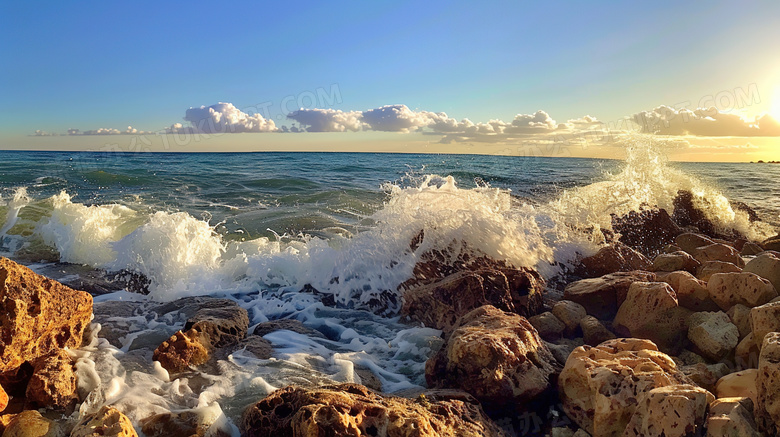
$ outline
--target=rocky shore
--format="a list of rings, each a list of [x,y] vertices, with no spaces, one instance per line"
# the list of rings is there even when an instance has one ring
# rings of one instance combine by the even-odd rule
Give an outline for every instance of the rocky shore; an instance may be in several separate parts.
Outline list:
[[[652,207],[613,219],[613,231],[597,254],[581,258],[551,285],[531,268],[513,266],[476,253],[453,256],[444,247],[421,255],[413,277],[399,286],[403,319],[442,331],[442,347],[431,355],[425,367],[426,390],[386,394],[370,369],[359,369],[361,384],[290,385],[247,403],[238,427],[242,436],[506,436],[519,435],[580,436],[774,436],[780,433],[780,236],[752,242],[733,229],[718,229],[694,203],[690,193],[680,191],[671,212]],[[135,314],[133,302],[104,302],[93,305],[92,296],[46,278],[3,257],[0,261],[0,401],[1,436],[199,436],[226,435],[202,416],[189,411],[153,414],[135,423],[109,402],[96,411],[77,410],[88,394],[76,378],[74,352],[90,337],[89,327],[101,323],[100,337],[113,344],[126,334],[121,324],[112,323],[112,317]],[[218,368],[218,362],[239,349],[264,359],[273,356],[272,344],[263,336],[278,330],[321,335],[295,320],[274,320],[250,327],[247,311],[228,298],[195,297],[154,306],[155,313],[187,318],[182,329],[156,344],[150,363],[173,380],[205,368]],[[759,220],[745,204],[732,205]],[[375,302],[376,312],[383,313],[382,302]]]

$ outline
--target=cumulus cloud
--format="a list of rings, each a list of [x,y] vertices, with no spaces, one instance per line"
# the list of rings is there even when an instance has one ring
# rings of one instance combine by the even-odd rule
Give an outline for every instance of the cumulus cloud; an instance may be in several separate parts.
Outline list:
[[[353,111],[345,112],[340,110],[328,109],[301,109],[288,114],[287,118],[293,120],[306,127],[304,131],[311,132],[333,132],[356,131],[360,130],[363,125],[361,111]]]
[[[653,133],[663,135],[722,136],[738,136],[742,137],[759,136],[780,136],[780,124],[768,115],[752,120],[746,119],[736,114],[722,112],[714,107],[693,109],[677,109],[663,105],[648,111],[643,111],[632,116],[633,121],[638,124],[644,133]]]
[[[248,114],[236,108],[233,104],[220,102],[214,105],[187,109],[184,120],[190,122],[195,131],[202,133],[230,133],[253,132],[274,132],[278,130],[273,120],[268,120],[259,114]]]

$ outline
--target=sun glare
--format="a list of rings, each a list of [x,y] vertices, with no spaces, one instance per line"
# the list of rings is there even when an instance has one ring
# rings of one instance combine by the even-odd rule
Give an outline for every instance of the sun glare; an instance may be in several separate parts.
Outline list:
[[[775,90],[771,98],[769,114],[776,120],[780,121],[780,85]]]

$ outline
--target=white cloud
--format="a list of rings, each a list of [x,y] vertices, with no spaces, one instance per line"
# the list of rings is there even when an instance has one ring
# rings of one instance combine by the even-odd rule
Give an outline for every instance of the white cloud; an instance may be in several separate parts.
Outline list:
[[[273,120],[267,120],[259,114],[248,114],[243,112],[230,103],[225,103],[221,102],[214,105],[187,109],[184,120],[189,121],[197,132],[204,133],[230,133],[253,132],[274,132],[278,130]]]
[[[361,129],[363,125],[362,120],[362,113],[359,111],[353,111],[345,112],[340,110],[326,109],[301,109],[288,114],[287,118],[295,121],[304,126],[309,126],[304,131],[311,132],[332,132],[357,131]]]
[[[405,105],[388,105],[382,107],[365,111],[362,114],[362,119],[369,129],[377,131],[396,132],[408,132],[417,130],[428,126],[431,122],[428,111],[416,112],[411,110]]]
[[[693,109],[677,109],[663,105],[648,111],[643,111],[632,116],[633,121],[638,124],[644,133],[654,133],[662,135],[723,136],[738,136],[742,137],[757,136],[780,136],[780,124],[768,115],[752,120],[745,119],[739,115],[720,111],[714,107]]]

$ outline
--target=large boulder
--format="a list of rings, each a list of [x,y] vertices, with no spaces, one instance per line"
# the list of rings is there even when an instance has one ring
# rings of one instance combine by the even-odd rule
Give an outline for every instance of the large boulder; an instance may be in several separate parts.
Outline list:
[[[92,298],[87,292],[77,291],[35,273],[31,270],[6,258],[0,258],[0,305],[3,309],[0,313],[0,373],[13,371],[26,362],[31,362],[40,357],[46,356],[64,348],[75,348],[81,346],[84,330],[89,324],[92,317]]]
[[[554,304],[551,311],[553,315],[554,315],[565,324],[566,329],[565,331],[568,336],[573,336],[580,328],[580,322],[587,314],[586,309],[581,305],[575,302],[566,300],[561,300]]]
[[[757,401],[755,407],[755,418],[760,429],[770,435],[778,435],[780,431],[780,332],[771,332],[763,340],[759,360],[758,373],[756,381],[757,393]]]
[[[757,429],[753,416],[754,403],[751,399],[744,397],[728,397],[717,399],[710,404],[709,416],[707,420],[707,437],[761,437],[762,435]]]
[[[716,243],[714,241],[706,236],[700,234],[692,233],[684,233],[677,236],[675,240],[675,244],[682,250],[690,254],[696,249],[701,247]]]
[[[756,383],[758,374],[758,369],[748,369],[736,372],[725,375],[718,380],[715,389],[718,398],[737,397],[746,397],[751,399],[754,404],[757,400],[757,387]]]
[[[429,387],[461,389],[473,395],[488,409],[500,410],[512,405],[526,403],[551,388],[551,379],[560,369],[554,357],[530,323],[522,316],[504,312],[492,306],[482,306],[463,317],[444,345],[426,364],[426,380]]]
[[[690,385],[671,385],[669,386],[657,387],[644,393],[639,397],[637,406],[623,434],[624,437],[684,437],[702,435],[706,419],[709,404],[715,400],[714,396],[705,389]]]
[[[700,312],[692,314],[687,320],[688,328],[688,338],[691,342],[702,355],[713,361],[718,361],[730,353],[737,345],[739,341],[739,330],[731,321],[726,313],[721,311],[717,312]]]
[[[691,254],[694,258],[702,264],[709,261],[718,261],[731,263],[741,268],[745,267],[745,263],[738,251],[733,247],[728,245],[717,243],[715,243],[710,245],[697,248]]]
[[[755,274],[751,273],[742,272],[740,273],[721,273],[713,275],[708,282],[707,287],[711,298],[722,310],[726,311],[736,304],[742,304],[749,307],[754,307],[762,305],[774,299],[778,294],[771,282]]]
[[[653,263],[651,270],[655,272],[664,272],[685,271],[693,273],[697,270],[701,263],[684,251],[675,251],[677,252],[659,254],[653,259]]]
[[[472,310],[484,305],[491,305],[505,311],[529,317],[542,311],[544,284],[542,277],[533,269],[512,267],[505,263],[483,257],[462,266],[462,270],[453,271],[447,265],[434,261],[419,262],[415,267],[415,276],[399,286],[403,296],[402,313],[430,327],[447,331],[451,330],[457,319]]]
[[[675,292],[680,306],[687,308],[693,311],[717,311],[719,308],[715,302],[710,298],[707,287],[707,283],[695,277],[691,273],[684,271],[674,271],[659,279],[671,285]]]
[[[657,252],[665,245],[672,242],[676,236],[684,231],[674,223],[665,209],[645,209],[639,212],[632,211],[622,217],[612,216],[612,229],[620,234],[619,241],[629,246],[638,248],[644,253],[648,254]]]
[[[596,347],[584,346],[576,348],[569,357],[558,381],[559,393],[564,411],[575,423],[592,435],[603,436],[621,436],[637,408],[639,396],[656,388],[691,383],[678,368],[672,358],[658,350],[655,344],[648,340],[628,338],[607,341]]]
[[[357,436],[473,436],[497,437],[507,435],[486,416],[478,402],[466,393],[451,390],[425,392],[415,399],[410,399],[381,395],[357,384],[343,384],[311,389],[289,386],[278,390],[247,408],[242,417],[240,431],[244,437],[306,437],[352,435]]]
[[[771,302],[751,309],[750,314],[751,327],[753,338],[757,345],[761,345],[763,340],[768,333],[780,331],[780,302]]]
[[[106,405],[96,412],[92,414],[87,414],[82,417],[72,431],[69,437],[138,437],[138,436],[129,418],[115,408]]]
[[[595,278],[585,279],[568,284],[564,291],[564,299],[578,303],[584,306],[587,313],[602,320],[609,320],[613,319],[619,307],[625,299],[632,282],[650,282],[656,280],[656,274],[645,271],[631,271],[614,273]]]
[[[662,350],[674,353],[684,346],[684,341],[686,337],[686,317],[692,312],[679,306],[674,290],[666,282],[634,282],[629,289],[627,297],[618,310],[612,325],[613,329],[618,336],[644,338],[651,340]]]
[[[700,265],[696,272],[696,276],[701,280],[707,282],[710,280],[713,275],[721,273],[738,273],[743,270],[730,262],[716,261],[707,261]]]
[[[602,248],[596,254],[581,259],[579,263],[574,270],[575,275],[586,278],[591,278],[598,277],[617,272],[625,272],[639,270],[649,270],[653,263],[644,255],[622,243],[616,242]]]
[[[744,267],[743,271],[753,273],[770,281],[778,291],[780,288],[780,258],[770,253],[764,253],[749,261]]]
[[[707,218],[705,213],[702,207],[706,200],[701,198],[695,197],[692,192],[685,190],[679,190],[673,202],[673,211],[672,218],[675,223],[682,227],[694,226],[702,233],[712,237],[717,237],[721,236],[713,222]]]

